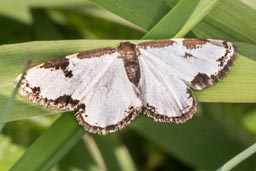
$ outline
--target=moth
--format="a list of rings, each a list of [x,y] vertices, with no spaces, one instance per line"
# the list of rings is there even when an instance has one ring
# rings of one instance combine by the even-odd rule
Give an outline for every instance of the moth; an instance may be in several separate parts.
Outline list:
[[[79,124],[83,126],[86,131],[93,133],[104,134],[114,132],[123,128],[129,124],[141,112],[158,122],[166,122],[183,123],[192,117],[196,111],[197,106],[197,102],[191,90],[201,90],[208,86],[210,86],[221,79],[226,73],[236,58],[238,54],[237,48],[230,42],[221,40],[205,39],[165,39],[163,40],[148,41],[136,44],[129,41],[122,41],[118,47],[97,49],[73,54],[60,59],[47,62],[34,67],[28,70],[18,89],[19,93],[27,98],[40,105],[65,111],[76,111],[75,116]],[[17,83],[21,76],[18,76],[14,82]]]

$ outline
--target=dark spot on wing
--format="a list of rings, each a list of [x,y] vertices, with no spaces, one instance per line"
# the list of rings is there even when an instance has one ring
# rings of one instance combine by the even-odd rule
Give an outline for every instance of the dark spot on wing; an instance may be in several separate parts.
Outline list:
[[[71,78],[73,76],[72,71],[68,70],[67,68],[69,64],[69,59],[65,58],[60,58],[62,59],[53,60],[55,61],[50,61],[46,63],[39,67],[42,68],[54,70],[58,70],[60,69],[62,70],[64,75],[65,75],[65,77]]]
[[[31,89],[33,93],[38,95],[39,93],[40,95],[40,87],[35,87],[31,88]],[[27,85],[28,87],[28,84]]]
[[[46,63],[39,67],[42,68],[47,68],[45,69],[50,68],[54,68],[55,70],[60,69],[65,70],[66,68],[69,64],[69,59],[65,58],[60,58],[62,59],[58,59],[56,60],[50,61]]]
[[[224,48],[229,49],[228,43],[226,41],[222,41],[224,42],[222,43],[224,47]]]
[[[201,86],[199,87],[204,87],[208,85],[209,85],[211,79],[207,74],[203,73],[198,73],[194,78],[192,82],[191,83],[192,85],[196,87]]]
[[[219,67],[223,67],[226,61],[227,59],[228,61],[228,56],[231,52],[231,46],[228,46],[227,42],[225,41],[221,44],[223,44],[223,46],[226,50],[225,54],[216,60],[218,63],[219,61]],[[233,60],[229,60],[228,62],[232,61]],[[227,65],[231,65],[233,64],[229,64]]]
[[[156,40],[144,42],[138,44],[138,48],[139,47],[146,49],[149,47],[152,48],[161,48],[172,45],[172,44],[176,42],[170,39],[165,39],[163,40]]]
[[[68,70],[64,70],[64,73],[65,77],[72,78],[73,74],[72,71]]]
[[[219,67],[223,67],[224,64],[226,59],[226,56],[223,56],[221,57],[215,61],[219,62],[219,66],[218,64]]]
[[[187,52],[185,52],[184,58],[190,58],[194,56],[190,53],[188,52]]]
[[[71,95],[62,95],[55,99],[50,99],[46,97],[42,97],[41,93],[41,89],[40,87],[36,87],[30,86],[27,80],[25,79],[24,79],[21,84],[21,85],[18,90],[19,93],[23,96],[24,96],[33,101],[33,102],[43,106],[61,110],[69,110],[67,111],[74,110],[74,108],[76,108],[79,102],[79,100],[75,99],[72,98]]]
[[[82,103],[77,106],[77,111],[85,111],[86,106],[84,106],[86,105]]]
[[[184,39],[183,42],[183,46],[184,46],[188,49],[195,49],[203,47],[201,46],[207,43],[208,42],[210,41],[206,39]]]
[[[71,104],[73,106],[77,105],[79,102],[79,100],[77,100],[73,99],[70,95],[64,95],[57,98],[58,99],[53,100],[55,104],[64,104],[62,105]]]
[[[215,77],[214,75],[212,76],[215,80],[216,77],[218,79],[216,81],[222,78],[226,73],[229,69],[231,67],[229,65],[225,65],[219,73],[218,71],[218,73]]]
[[[82,59],[87,58],[91,58],[100,57],[106,54],[111,54],[115,52],[116,50],[116,48],[100,48],[102,49],[88,50],[90,51],[80,52],[77,56],[77,58]]]
[[[225,41],[222,43],[224,48],[226,48],[226,51],[224,55],[217,59],[217,62],[219,62],[219,71],[212,74],[209,76],[205,74],[201,73],[199,73],[196,75],[191,83],[192,84],[192,88],[198,89],[202,89],[207,86],[211,85],[216,82],[222,79],[226,73],[227,73],[234,61],[237,57],[238,55],[238,51],[235,45],[232,44]]]

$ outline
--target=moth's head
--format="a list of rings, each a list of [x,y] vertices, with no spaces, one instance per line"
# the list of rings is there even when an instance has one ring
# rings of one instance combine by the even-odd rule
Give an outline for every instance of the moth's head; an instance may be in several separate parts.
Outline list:
[[[137,48],[137,45],[129,41],[122,41],[118,47],[117,48],[118,54],[119,52],[119,57],[124,59],[125,58],[132,58],[136,59],[139,55],[140,54]]]
[[[131,51],[135,50],[136,46],[137,45],[129,41],[122,41],[118,47],[117,46],[118,51]]]

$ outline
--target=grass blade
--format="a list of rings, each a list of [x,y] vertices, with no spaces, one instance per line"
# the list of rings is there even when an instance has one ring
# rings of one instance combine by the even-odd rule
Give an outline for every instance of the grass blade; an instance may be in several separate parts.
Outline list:
[[[84,133],[84,131],[80,125],[78,125],[72,113],[63,113],[54,123],[49,129],[34,142],[26,152],[12,167],[9,171],[19,171],[23,170],[36,171],[40,170],[41,171],[47,171],[63,157],[76,143],[80,140]],[[33,164],[31,164],[31,159],[33,159]]]
[[[102,136],[94,135],[93,137],[102,155],[103,160],[104,160],[107,167],[107,170],[112,170],[129,171],[133,171],[137,170],[135,165],[126,146],[123,144],[118,135],[118,133],[114,134],[111,134],[106,136]]]
[[[107,170],[107,168],[103,158],[99,149],[96,143],[91,135],[87,134],[83,136],[83,139],[88,148],[89,151],[95,162],[101,171],[103,171]]]
[[[34,33],[35,39],[40,40],[56,40],[63,39],[63,37],[58,29],[54,23],[51,19],[46,10],[45,10],[41,8],[35,8],[31,10],[32,18],[33,16],[33,21]]]
[[[196,8],[190,16],[186,23],[184,25],[177,33],[174,37],[183,37],[198,23],[213,9],[219,0],[202,0],[204,1],[200,1]]]
[[[139,0],[141,1],[135,0],[131,0],[127,1],[121,0],[107,0],[109,1],[101,0],[89,0],[94,3],[95,3],[100,6],[129,21],[147,30],[148,30],[154,26],[170,9],[169,5],[168,7],[165,1],[161,0]]]
[[[256,10],[246,5],[240,1],[235,0],[233,1],[219,1],[213,10],[192,30],[194,34],[198,37],[206,38],[213,37],[220,39],[224,39],[232,41],[238,41],[252,43],[256,43]]]
[[[147,34],[143,36],[143,39],[151,39],[156,38],[158,39],[172,37],[178,32],[190,17],[192,13],[196,7],[199,1],[200,0],[192,0],[194,1],[188,0],[182,0],[173,8],[151,29],[150,30]]]
[[[217,170],[218,171],[229,171],[249,157],[255,153],[256,153],[256,143],[254,144],[234,157],[223,165],[222,167]]]

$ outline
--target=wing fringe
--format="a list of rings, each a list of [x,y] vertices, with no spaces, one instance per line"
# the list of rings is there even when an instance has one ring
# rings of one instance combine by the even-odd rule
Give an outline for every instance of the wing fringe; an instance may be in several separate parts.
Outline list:
[[[131,106],[125,111],[125,115],[126,117],[122,120],[115,124],[106,126],[107,127],[102,127],[91,125],[84,120],[82,115],[85,111],[86,113],[86,108],[81,110],[78,110],[76,114],[75,115],[77,120],[79,124],[83,126],[85,130],[91,133],[103,135],[105,135],[108,133],[112,133],[118,131],[122,129],[131,123],[141,111],[141,107],[137,107]]]

